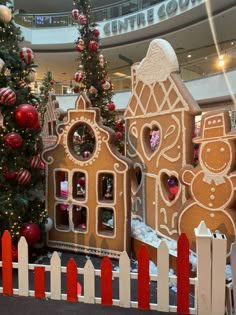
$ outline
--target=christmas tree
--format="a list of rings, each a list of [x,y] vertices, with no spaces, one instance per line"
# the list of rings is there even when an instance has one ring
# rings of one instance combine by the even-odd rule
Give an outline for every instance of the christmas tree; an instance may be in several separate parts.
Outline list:
[[[46,218],[46,212],[44,202],[44,172],[40,156],[42,148],[42,139],[40,135],[41,127],[40,123],[42,116],[40,118],[40,97],[32,92],[30,84],[35,81],[36,73],[36,68],[33,51],[29,48],[23,47],[20,48],[20,44],[23,40],[20,29],[14,24],[13,12],[13,8],[10,1],[4,1],[0,0],[0,34],[1,38],[0,59],[0,146],[1,153],[0,164],[0,232],[1,234],[8,229],[14,241],[17,241],[22,234],[25,237],[29,245],[32,245],[40,239]]]
[[[46,112],[46,108],[49,100],[49,93],[53,91],[54,91],[53,86],[55,83],[55,79],[54,81],[52,73],[49,69],[44,75],[40,88],[40,93],[41,101],[40,106],[38,110],[40,114],[40,124],[42,128],[44,124],[44,116]]]
[[[99,48],[99,31],[97,28],[97,24],[93,22],[90,0],[74,0],[75,9],[72,12],[72,19],[78,23],[79,38],[76,41],[76,48],[79,54],[78,61],[78,68],[75,74],[75,80],[77,83],[76,90],[82,91],[86,92],[91,102],[93,107],[101,108],[100,109],[103,125],[109,127],[115,131],[115,140],[114,142],[120,152],[124,154],[124,123],[122,119],[117,118],[115,111],[116,107],[112,99],[114,95],[113,86],[109,77],[108,70],[108,63]]]

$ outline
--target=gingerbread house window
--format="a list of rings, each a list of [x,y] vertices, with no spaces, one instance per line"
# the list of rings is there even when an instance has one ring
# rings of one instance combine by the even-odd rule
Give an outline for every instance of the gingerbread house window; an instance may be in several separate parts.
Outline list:
[[[161,176],[161,183],[160,183],[162,187],[163,196],[165,200],[170,202],[173,201],[178,193],[179,189],[179,182],[176,176],[174,175],[169,175],[164,172],[163,173]]]
[[[61,199],[67,199],[68,197],[68,172],[66,171],[61,170],[59,171],[55,171],[55,175],[56,189],[56,196]]]
[[[157,124],[156,123],[154,124],[144,126],[143,133],[143,140],[144,148],[146,152],[148,155],[152,155],[154,151],[155,151],[158,149],[160,142],[160,130]]]
[[[88,160],[92,157],[95,149],[96,144],[96,140],[95,135],[91,127],[86,123],[82,122],[78,122],[71,128],[68,134],[68,143],[69,149],[71,153],[75,158],[83,161]]]
[[[75,205],[73,206],[72,219],[75,232],[76,231],[83,232],[87,232],[87,228],[88,224],[87,219],[87,208],[83,206],[79,205]]]
[[[98,186],[97,188],[99,201],[102,202],[113,202],[114,200],[114,193],[115,189],[114,176],[112,173],[100,173],[98,177],[98,183],[97,181]]]
[[[142,168],[138,165],[137,164],[134,168],[131,179],[131,184],[133,191],[137,191],[140,186],[142,182]]]
[[[98,234],[103,235],[108,237],[110,236],[114,236],[115,232],[115,220],[114,209],[109,207],[98,207],[97,212],[97,230]]]
[[[60,230],[70,231],[69,230],[69,205],[65,203],[58,203],[57,205],[56,203],[55,216],[56,228]]]
[[[73,198],[79,200],[84,201],[86,198],[86,176],[84,172],[79,171],[73,173],[72,182],[72,192]]]

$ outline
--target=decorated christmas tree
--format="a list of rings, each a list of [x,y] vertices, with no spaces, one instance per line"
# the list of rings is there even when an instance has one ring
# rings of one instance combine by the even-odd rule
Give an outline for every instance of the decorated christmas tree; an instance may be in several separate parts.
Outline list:
[[[40,156],[42,148],[42,140],[40,135],[41,127],[40,122],[42,119],[40,105],[40,96],[33,93],[31,89],[30,84],[35,81],[36,73],[36,68],[33,51],[29,48],[19,46],[23,39],[19,28],[14,23],[12,2],[0,0],[0,34],[1,38],[0,57],[0,148],[1,152],[0,165],[0,232],[1,234],[8,229],[14,241],[17,241],[22,234],[30,246],[38,241],[42,235],[41,233],[44,229],[44,223],[46,219],[46,212],[44,202],[44,172]]]
[[[86,92],[91,102],[93,107],[99,107],[101,113],[102,121],[105,126],[109,127],[115,131],[115,144],[120,152],[124,154],[124,122],[119,117],[118,119],[115,111],[116,106],[112,99],[114,95],[113,86],[108,73],[109,69],[108,64],[100,50],[99,43],[99,38],[100,34],[96,23],[93,22],[92,12],[90,4],[90,0],[74,0],[75,9],[72,12],[72,18],[78,25],[79,36],[76,41],[76,48],[79,54],[78,59],[78,68],[75,74],[75,80],[77,83],[76,90]]]
[[[55,81],[53,78],[52,72],[49,69],[44,75],[43,79],[41,83],[40,89],[40,93],[41,101],[40,106],[38,110],[40,115],[40,124],[42,128],[44,124],[44,116],[46,112],[46,108],[49,100],[49,93],[55,90],[53,88]]]

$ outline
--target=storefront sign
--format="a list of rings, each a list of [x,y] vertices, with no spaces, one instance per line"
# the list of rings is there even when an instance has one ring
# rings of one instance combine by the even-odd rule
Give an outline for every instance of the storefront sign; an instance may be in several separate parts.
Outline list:
[[[140,28],[154,23],[157,23],[190,9],[201,2],[203,0],[170,0],[153,7],[144,11],[138,13],[121,19],[116,19],[108,22],[104,25],[103,29],[105,36],[109,36],[113,34],[115,35]]]

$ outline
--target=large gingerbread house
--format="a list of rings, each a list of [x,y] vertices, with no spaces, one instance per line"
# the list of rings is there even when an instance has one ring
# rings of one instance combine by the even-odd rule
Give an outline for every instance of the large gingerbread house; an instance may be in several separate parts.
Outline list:
[[[125,251],[130,252],[130,221],[132,217],[138,217],[159,234],[170,239],[176,239],[182,232],[186,233],[192,250],[195,250],[194,229],[203,219],[212,232],[226,234],[229,253],[231,243],[235,241],[236,230],[235,193],[236,181],[235,164],[236,148],[235,143],[236,133],[230,131],[231,127],[229,113],[215,111],[203,115],[199,136],[194,138],[195,116],[202,112],[186,88],[179,75],[179,65],[174,51],[168,42],[158,39],[151,42],[147,55],[141,62],[132,66],[132,94],[125,112],[126,128],[126,157],[121,156],[113,147],[111,130],[101,125],[98,109],[91,108],[89,101],[83,93],[77,100],[75,109],[67,110],[67,120],[58,123],[56,130],[57,138],[55,145],[44,150],[43,157],[46,164],[48,213],[54,220],[54,226],[48,236],[48,245],[52,247],[96,254],[107,254],[114,257]],[[199,161],[194,166],[194,143],[199,146]]]
[[[178,211],[186,199],[186,191],[184,187],[180,187],[179,178],[179,171],[185,164],[193,162],[193,145],[192,141],[195,123],[195,115],[200,114],[200,109],[186,88],[179,75],[179,67],[176,55],[170,44],[164,40],[158,39],[151,42],[146,56],[139,64],[135,64],[132,68],[132,94],[125,113],[127,140],[126,155],[133,160],[132,195],[132,213],[140,217],[150,226],[160,234],[170,238],[178,238]],[[169,186],[173,181],[177,187],[175,193],[171,197]]]
[[[100,123],[100,113],[98,109],[90,107],[90,103],[85,94],[81,94],[76,101],[75,108],[67,111],[67,120],[57,125],[57,139],[56,144],[45,149],[42,156],[46,164],[47,184],[47,207],[49,216],[54,219],[54,227],[48,234],[48,246],[53,248],[64,249],[93,254],[108,255],[112,257],[119,256],[122,251],[130,252],[130,181],[131,161],[119,154],[112,143],[113,132]]]

